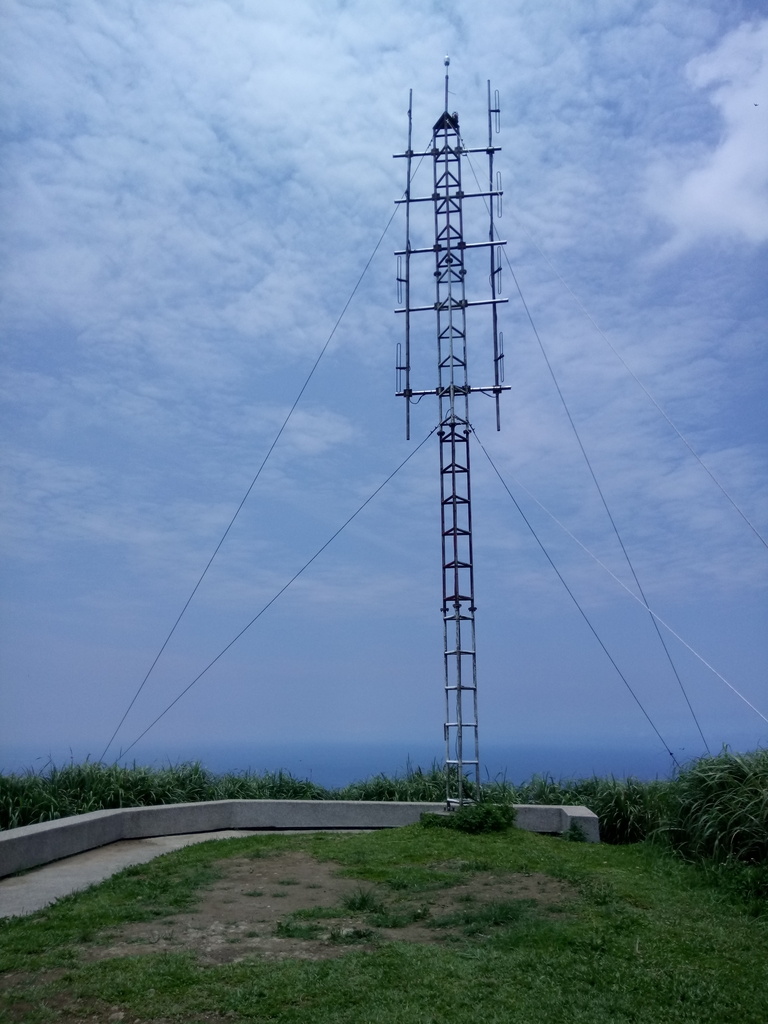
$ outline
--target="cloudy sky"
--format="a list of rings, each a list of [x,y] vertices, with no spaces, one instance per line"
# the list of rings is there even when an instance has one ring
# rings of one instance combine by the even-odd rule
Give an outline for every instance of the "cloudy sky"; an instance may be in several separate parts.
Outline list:
[[[442,106],[443,55],[451,54],[451,97],[468,145],[484,145],[486,79],[501,93],[504,214],[500,227],[517,280],[651,606],[695,651],[768,717],[767,548],[718,489],[607,344],[620,354],[762,536],[768,537],[768,456],[765,406],[768,251],[768,24],[762,4],[708,0],[565,2],[252,0],[5,0],[3,18],[2,221],[4,475],[0,769],[48,756],[99,756],[211,555],[381,236],[402,188],[409,87],[414,89],[414,144],[425,145]],[[240,744],[254,764],[268,745],[307,743],[441,747],[442,703],[437,451],[432,438],[353,523],[130,754],[140,759],[194,756],[209,745]],[[397,319],[393,250],[403,244],[403,219],[397,214],[290,422],[184,618],[119,733],[115,757],[243,627],[432,429],[437,411],[427,398],[413,410],[413,441],[405,442],[401,401],[393,396]],[[481,730],[487,744],[663,749],[478,450],[474,466]],[[495,434],[490,402],[478,396],[472,415],[477,431],[550,554],[669,746],[683,759],[704,746],[647,615],[534,501],[532,494],[631,588],[631,578],[508,270],[504,268],[506,383],[502,432]],[[768,724],[668,632],[670,652],[711,749],[768,742]],[[471,377],[484,384],[492,371],[487,318],[470,319]],[[434,387],[431,329],[425,324],[416,356],[422,387]],[[429,187],[426,164],[415,187]],[[468,290],[484,290],[483,271]]]

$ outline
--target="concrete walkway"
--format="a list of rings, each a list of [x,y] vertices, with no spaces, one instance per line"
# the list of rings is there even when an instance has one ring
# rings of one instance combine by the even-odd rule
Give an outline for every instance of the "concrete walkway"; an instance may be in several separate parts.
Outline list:
[[[161,855],[192,844],[219,839],[236,838],[259,833],[263,830],[224,830],[219,832],[197,833],[120,841],[59,860],[19,875],[0,880],[0,918],[28,915],[73,892],[80,891],[104,880],[128,866],[145,863]]]

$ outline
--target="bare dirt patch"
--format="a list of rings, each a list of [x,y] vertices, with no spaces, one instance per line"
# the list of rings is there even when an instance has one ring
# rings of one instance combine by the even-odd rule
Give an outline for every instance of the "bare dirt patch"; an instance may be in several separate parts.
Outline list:
[[[31,983],[42,984],[57,980],[67,972],[62,968],[41,970],[37,972],[23,971],[8,972],[0,974],[0,991],[9,990],[26,986]]]
[[[238,961],[254,955],[266,959],[324,959],[339,956],[353,948],[371,950],[382,942],[394,940],[433,944],[453,940],[465,935],[484,935],[526,913],[548,914],[575,896],[573,888],[546,875],[480,871],[461,864],[433,865],[414,877],[395,878],[388,884],[376,884],[344,876],[338,863],[318,861],[305,852],[292,851],[256,858],[233,858],[218,862],[224,877],[202,893],[194,910],[159,921],[132,923],[101,937],[86,953],[87,960],[163,952],[194,952],[202,964],[217,964]]]

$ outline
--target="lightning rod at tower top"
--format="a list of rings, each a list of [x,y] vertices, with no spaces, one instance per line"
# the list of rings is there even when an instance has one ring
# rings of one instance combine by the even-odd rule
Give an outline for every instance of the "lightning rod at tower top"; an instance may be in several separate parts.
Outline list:
[[[494,134],[500,131],[499,93],[487,85],[487,147],[467,148],[460,132],[458,112],[449,112],[449,56],[445,56],[445,107],[432,128],[430,148],[420,153],[413,150],[413,92],[409,95],[407,151],[394,156],[406,160],[406,186],[403,198],[396,201],[405,206],[405,248],[396,252],[399,313],[404,317],[404,343],[398,345],[396,394],[406,400],[406,438],[410,438],[411,405],[426,396],[437,396],[442,550],[446,799],[449,809],[481,798],[480,778],[470,453],[471,422],[469,415],[469,396],[477,391],[495,398],[497,430],[500,426],[500,394],[510,389],[503,384],[503,334],[499,329],[498,306],[508,300],[501,298],[501,268],[499,247],[506,243],[496,237],[495,220],[501,216],[501,177],[494,169]],[[425,347],[423,314],[432,314],[436,332],[437,373],[433,388],[413,389],[412,356]],[[493,368],[493,384],[473,385],[468,356],[468,325],[476,338],[489,337]],[[474,154],[487,154],[487,187],[478,184],[477,191],[463,191],[463,165]],[[478,201],[488,229],[487,239],[464,240],[466,200]],[[424,159],[432,160],[432,194],[412,196],[414,174]],[[473,259],[482,258],[484,249],[490,264],[489,275],[472,264]],[[433,284],[429,283],[422,257],[434,257]],[[485,307],[484,322],[472,312],[475,307]]]

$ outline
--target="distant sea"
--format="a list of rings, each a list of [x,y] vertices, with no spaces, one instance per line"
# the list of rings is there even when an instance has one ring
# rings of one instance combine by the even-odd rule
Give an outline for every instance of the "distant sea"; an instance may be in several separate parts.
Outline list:
[[[440,761],[444,755],[439,746],[427,743],[298,743],[244,744],[239,742],[231,744],[175,746],[171,749],[141,748],[135,752],[136,763],[157,765],[198,760],[211,771],[220,772],[249,770],[258,772],[283,770],[326,787],[338,787],[382,773],[390,776],[405,773],[408,767],[429,769],[434,759]],[[518,784],[535,774],[550,775],[557,779],[588,777],[592,775],[624,777],[631,775],[644,780],[669,777],[673,764],[665,749],[652,746],[620,746],[563,744],[514,746],[489,742],[480,747],[483,779],[505,779]],[[57,765],[84,760],[89,751],[68,748],[40,750],[6,749],[0,751],[0,771],[7,772],[43,767],[50,757]],[[699,751],[676,750],[675,754],[681,763],[697,755]],[[133,751],[126,760],[133,764]]]
[[[434,761],[443,762],[444,750],[428,744],[368,745],[339,744],[335,745],[306,744],[257,749],[236,746],[212,748],[199,757],[213,771],[239,770],[246,766],[256,770],[274,770],[282,768],[301,778],[305,778],[327,787],[337,787],[378,774],[403,775],[409,767],[429,769]],[[669,776],[672,766],[667,751],[614,749],[544,748],[513,748],[487,743],[481,750],[482,778],[489,779],[505,778],[515,783],[523,782],[535,774],[549,774],[557,778],[572,778],[596,775],[636,776],[643,779]]]

